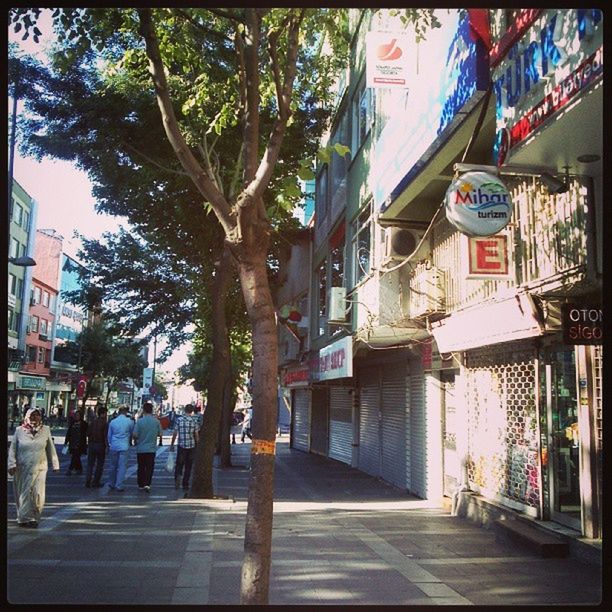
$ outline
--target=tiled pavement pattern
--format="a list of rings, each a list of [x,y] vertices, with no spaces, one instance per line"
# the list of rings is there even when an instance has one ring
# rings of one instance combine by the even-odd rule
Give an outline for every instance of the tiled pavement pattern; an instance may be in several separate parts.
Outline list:
[[[287,435],[277,439],[276,485],[270,603],[285,605],[395,605],[499,605],[596,604],[601,600],[602,570],[573,559],[543,559],[522,548],[496,541],[493,533],[338,462],[288,449]],[[137,490],[135,456],[132,450],[125,493],[83,487],[83,477],[49,473],[46,506],[39,530],[22,530],[15,526],[11,486],[8,501],[8,602],[16,604],[238,604],[242,558],[250,443],[232,445],[234,468],[214,469],[218,495],[229,499],[205,500],[184,499],[182,490],[174,490],[173,477],[164,470],[166,446],[159,448],[151,494]]]

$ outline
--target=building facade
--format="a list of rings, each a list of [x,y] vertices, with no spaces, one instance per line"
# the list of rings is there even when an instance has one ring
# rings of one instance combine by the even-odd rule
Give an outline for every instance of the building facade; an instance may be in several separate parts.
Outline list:
[[[13,422],[20,417],[22,408],[39,389],[41,379],[29,376],[23,377],[20,373],[26,358],[26,338],[28,323],[29,302],[32,279],[32,266],[15,265],[10,259],[34,257],[34,237],[36,230],[36,220],[37,204],[14,179],[12,185],[12,194],[10,206],[8,284],[8,388],[7,417],[9,422]]]
[[[291,375],[293,447],[335,458],[426,499],[448,499],[459,514],[472,517],[474,506],[485,504],[560,524],[588,538],[601,538],[602,374],[602,179],[603,21],[601,12],[581,9],[440,10],[441,27],[429,33],[416,52],[410,40],[396,39],[413,62],[408,68],[407,88],[369,86],[367,33],[386,33],[404,29],[386,12],[352,11],[353,48],[327,143],[348,145],[350,154],[333,153],[331,161],[317,168],[316,209],[311,261],[309,366]],[[476,236],[458,228],[444,206],[450,184],[475,171],[487,173],[506,187],[511,204],[507,225],[492,233]]]

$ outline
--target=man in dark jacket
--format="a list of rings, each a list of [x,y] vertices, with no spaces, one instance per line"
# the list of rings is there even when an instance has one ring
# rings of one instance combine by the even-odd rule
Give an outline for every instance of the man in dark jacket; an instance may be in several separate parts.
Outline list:
[[[86,487],[101,487],[101,479],[106,455],[108,426],[107,419],[107,408],[102,405],[98,407],[97,416],[92,422],[88,429],[88,449]]]
[[[65,439],[64,444],[68,446],[69,452],[71,456],[71,461],[66,475],[70,475],[74,472],[78,474],[82,474],[82,470],[81,455],[87,454],[87,423],[83,420],[82,415],[79,410],[75,410],[69,423]]]

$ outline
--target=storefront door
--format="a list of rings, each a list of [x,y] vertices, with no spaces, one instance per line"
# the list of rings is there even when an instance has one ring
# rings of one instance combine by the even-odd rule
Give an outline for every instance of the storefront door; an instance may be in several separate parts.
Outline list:
[[[578,402],[576,370],[576,360],[574,348],[565,347],[549,349],[543,374],[546,391],[546,415],[548,434],[548,499],[551,519],[572,528],[581,530],[580,465],[580,441],[578,425]]]

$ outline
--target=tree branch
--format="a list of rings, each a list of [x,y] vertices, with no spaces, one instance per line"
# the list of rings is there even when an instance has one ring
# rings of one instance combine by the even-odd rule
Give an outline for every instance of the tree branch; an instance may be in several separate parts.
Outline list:
[[[121,144],[127,149],[130,149],[134,153],[142,157],[150,163],[163,171],[181,176],[189,176],[187,172],[184,172],[170,168],[159,163],[145,154],[129,143],[121,140]]]
[[[252,198],[260,198],[268,185],[278,158],[287,123],[291,113],[290,104],[296,72],[297,57],[299,45],[299,31],[304,12],[303,8],[297,17],[293,19],[289,27],[285,69],[281,95],[278,100],[279,113],[271,131],[265,153],[260,163],[254,178],[247,187],[246,191]]]
[[[227,235],[231,236],[235,232],[236,222],[232,217],[229,205],[222,195],[194,157],[180,131],[169,93],[165,71],[152,21],[151,9],[139,8],[138,13],[140,21],[140,31],[145,41],[147,55],[149,59],[149,68],[153,81],[165,131],[172,146],[180,162],[206,200],[210,203]]]

